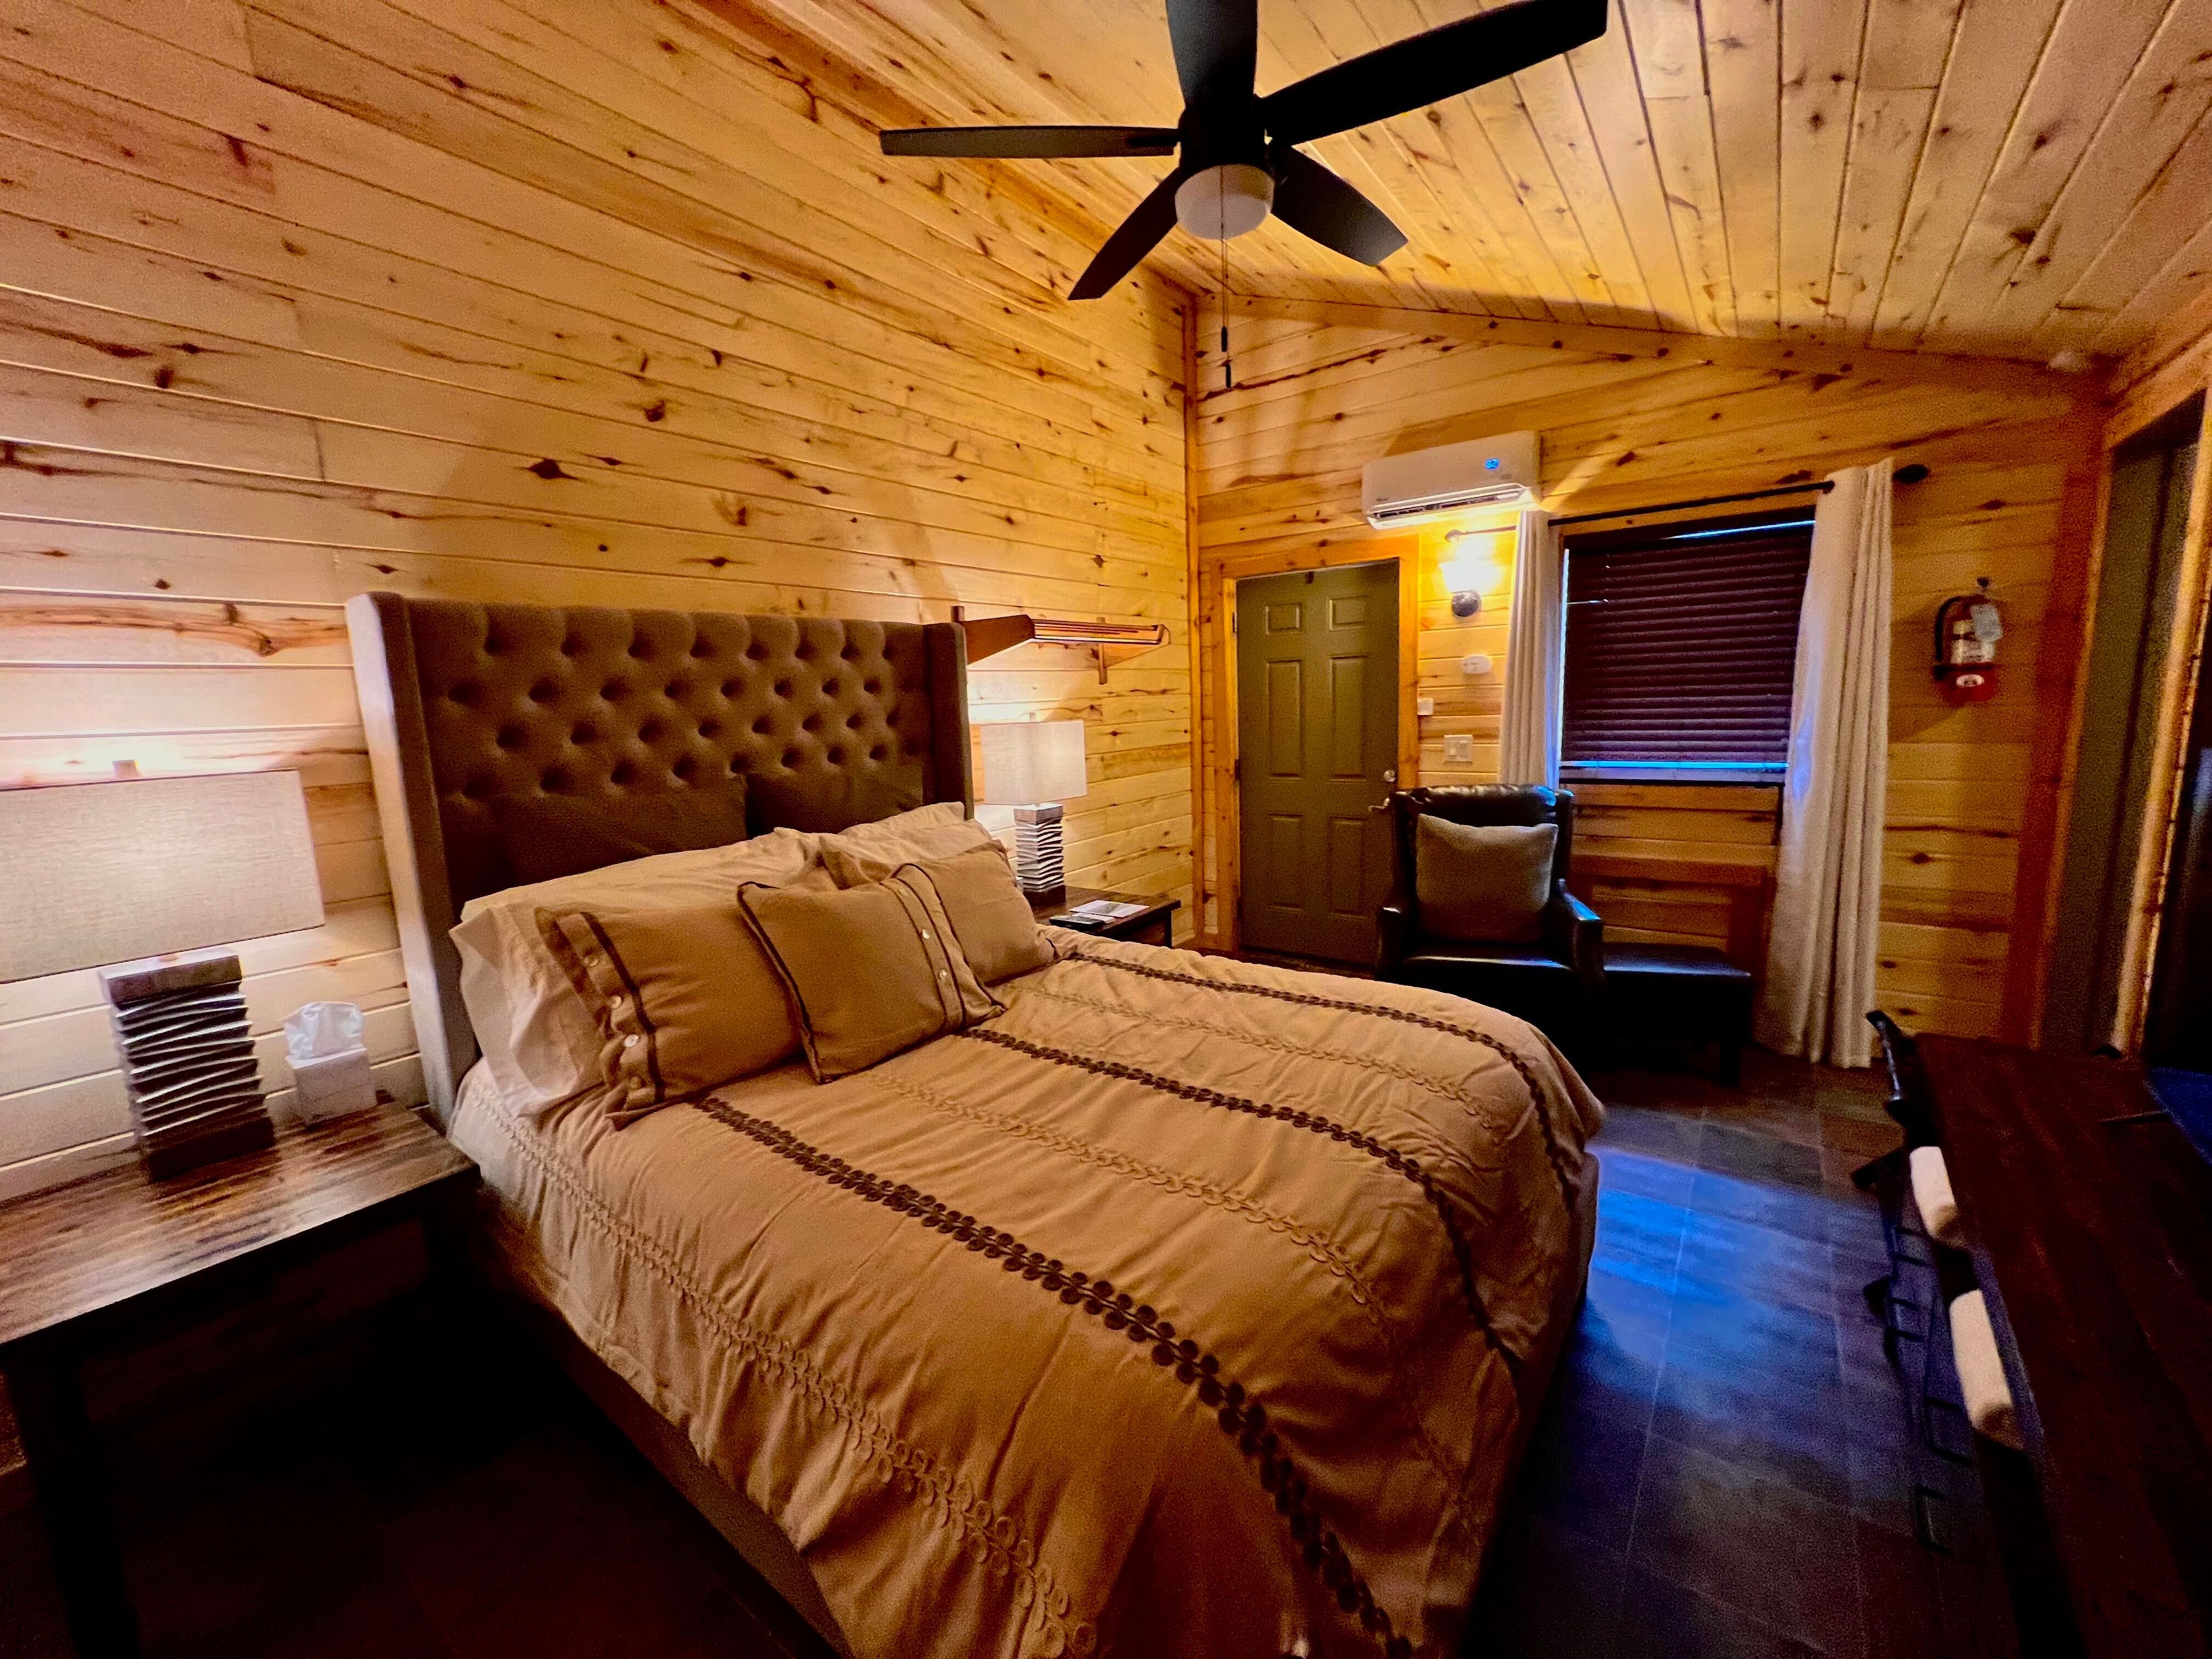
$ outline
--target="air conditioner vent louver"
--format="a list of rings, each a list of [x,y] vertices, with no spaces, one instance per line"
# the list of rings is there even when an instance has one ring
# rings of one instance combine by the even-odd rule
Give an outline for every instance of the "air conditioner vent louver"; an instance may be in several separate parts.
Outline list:
[[[1474,509],[1526,503],[1534,501],[1538,480],[1538,441],[1535,433],[1525,432],[1390,457],[1367,465],[1363,474],[1364,507],[1368,524],[1376,528],[1402,525]]]

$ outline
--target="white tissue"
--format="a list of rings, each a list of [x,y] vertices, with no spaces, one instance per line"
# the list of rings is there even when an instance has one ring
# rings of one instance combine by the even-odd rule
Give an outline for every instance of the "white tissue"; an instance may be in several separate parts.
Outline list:
[[[340,1002],[312,1002],[303,1006],[283,1021],[288,1056],[294,1065],[362,1047],[362,1014],[357,1005]]]

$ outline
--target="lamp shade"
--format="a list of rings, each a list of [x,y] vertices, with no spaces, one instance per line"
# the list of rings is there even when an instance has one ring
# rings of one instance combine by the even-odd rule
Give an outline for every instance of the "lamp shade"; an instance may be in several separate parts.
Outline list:
[[[1442,562],[1439,568],[1440,578],[1447,592],[1452,593],[1479,592],[1487,586],[1492,568],[1487,561],[1480,560],[1470,554],[1460,553]]]
[[[295,772],[259,773],[111,781],[0,791],[0,982],[24,979],[319,926],[324,913],[301,785]]]
[[[981,798],[986,805],[1018,805],[1062,801],[1087,794],[1083,721],[1077,720],[988,724],[981,726],[984,791]]]

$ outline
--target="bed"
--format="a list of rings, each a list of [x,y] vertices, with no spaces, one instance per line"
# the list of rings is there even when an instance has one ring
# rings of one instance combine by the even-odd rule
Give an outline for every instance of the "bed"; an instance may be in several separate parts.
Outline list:
[[[1599,1104],[1547,1040],[1523,1023],[1448,996],[1054,932],[1049,961],[995,988],[1004,1012],[825,1085],[784,1064],[622,1125],[588,1099],[538,1100],[478,1060],[451,929],[498,881],[489,803],[528,791],[628,805],[738,773],[763,781],[820,835],[923,807],[957,817],[972,807],[964,657],[957,626],[433,602],[368,593],[349,606],[356,663],[431,1106],[484,1171],[486,1254],[570,1372],[667,1477],[836,1648],[857,1656],[1448,1653],[1583,1285],[1594,1229]]]

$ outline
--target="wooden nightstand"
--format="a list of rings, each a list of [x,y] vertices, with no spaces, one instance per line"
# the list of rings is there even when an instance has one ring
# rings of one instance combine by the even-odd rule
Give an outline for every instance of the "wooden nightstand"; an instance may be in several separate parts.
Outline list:
[[[0,1206],[0,1365],[13,1401],[72,1635],[82,1659],[137,1654],[137,1625],[108,1510],[98,1449],[88,1417],[81,1369],[87,1357],[128,1343],[150,1324],[210,1313],[270,1271],[404,1221],[419,1220],[428,1232],[437,1272],[453,1273],[461,1197],[477,1178],[473,1163],[411,1110],[384,1105],[319,1124],[281,1128],[273,1147],[155,1184],[133,1166]]]
[[[1033,913],[1040,922],[1066,927],[1072,931],[1134,942],[1153,942],[1167,947],[1173,945],[1173,917],[1180,901],[1070,886],[1051,901],[1031,900]],[[1097,899],[1144,905],[1144,910],[1104,927],[1085,927],[1062,920],[1067,911],[1079,905]],[[1146,936],[1157,933],[1156,939]]]

